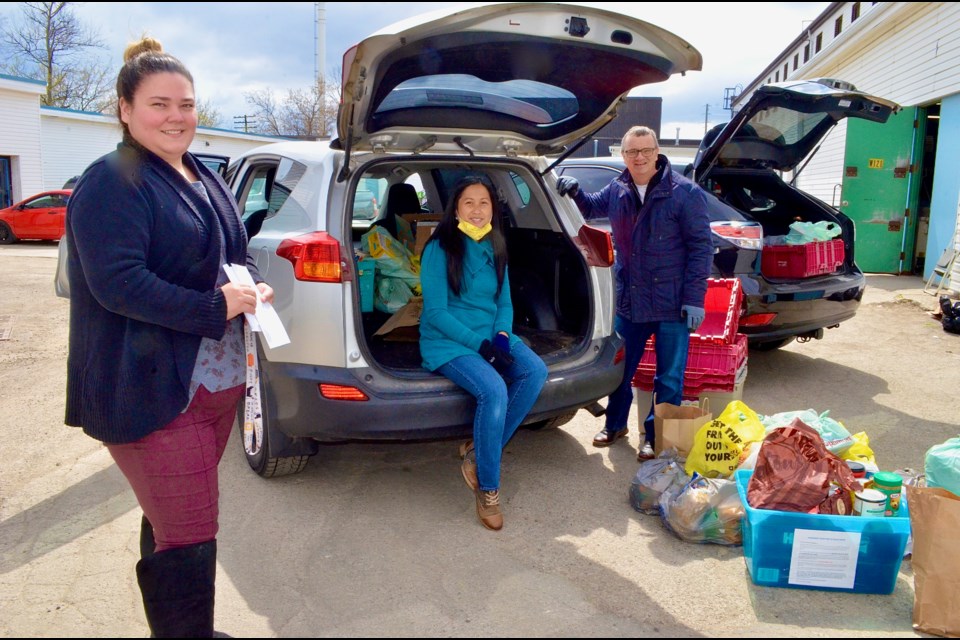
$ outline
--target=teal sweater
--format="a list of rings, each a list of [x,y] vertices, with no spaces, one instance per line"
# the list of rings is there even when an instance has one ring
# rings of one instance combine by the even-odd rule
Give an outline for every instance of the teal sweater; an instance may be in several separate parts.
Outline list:
[[[423,310],[420,321],[420,347],[424,368],[434,371],[448,362],[463,355],[477,354],[483,341],[492,340],[496,333],[503,332],[510,336],[511,345],[520,339],[512,335],[513,311],[508,280],[506,272],[499,297],[497,293],[497,280],[492,246],[489,241],[476,242],[464,235],[466,247],[463,264],[463,280],[460,296],[456,296],[447,284],[446,255],[437,240],[429,242],[424,249],[421,260],[421,281],[423,296]]]

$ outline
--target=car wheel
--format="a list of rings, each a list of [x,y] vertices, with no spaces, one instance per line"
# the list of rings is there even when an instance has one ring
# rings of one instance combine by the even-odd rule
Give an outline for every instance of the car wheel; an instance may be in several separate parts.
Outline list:
[[[794,341],[795,337],[789,337],[778,340],[763,342],[749,344],[749,348],[753,350],[762,352],[767,351],[772,351],[780,348]]]
[[[560,415],[544,420],[537,421],[524,426],[530,430],[542,430],[555,429],[570,422],[575,417],[576,413],[574,412]]]
[[[243,449],[249,466],[261,477],[269,478],[295,474],[301,472],[306,468],[310,455],[276,456],[275,452],[282,450],[292,440],[277,429],[271,428],[270,411],[265,394],[261,376],[260,388],[263,434],[263,441],[258,451],[252,454]],[[244,399],[238,403],[237,418],[241,447],[243,447],[244,411]]]
[[[17,237],[7,223],[3,222],[0,222],[0,244],[10,244],[14,243],[18,241]]]

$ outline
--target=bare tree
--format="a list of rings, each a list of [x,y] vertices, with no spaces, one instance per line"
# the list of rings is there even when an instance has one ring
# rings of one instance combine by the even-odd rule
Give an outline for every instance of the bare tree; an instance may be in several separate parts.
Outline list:
[[[198,118],[198,125],[208,127],[217,127],[222,120],[222,114],[213,105],[211,101],[207,100],[197,100],[195,105]]]
[[[244,94],[245,99],[255,110],[256,122],[255,127],[258,132],[271,135],[316,138],[326,137],[334,129],[339,101],[339,84],[321,79],[308,89],[289,89],[283,99],[278,101],[272,90],[266,88]]]
[[[85,110],[101,106],[110,98],[109,65],[89,58],[90,50],[105,48],[97,33],[82,26],[73,13],[70,2],[22,2],[20,22],[2,30],[2,38],[12,52],[3,66],[5,72],[46,81],[46,93],[41,99],[44,105]]]

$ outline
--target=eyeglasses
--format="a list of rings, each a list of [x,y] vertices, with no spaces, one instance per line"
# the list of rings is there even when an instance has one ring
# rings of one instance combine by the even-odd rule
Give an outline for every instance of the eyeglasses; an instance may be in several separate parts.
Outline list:
[[[656,157],[657,153],[657,147],[650,147],[652,148],[637,149],[633,149],[622,151],[622,155],[630,159],[635,159],[640,154],[641,154],[648,159]]]

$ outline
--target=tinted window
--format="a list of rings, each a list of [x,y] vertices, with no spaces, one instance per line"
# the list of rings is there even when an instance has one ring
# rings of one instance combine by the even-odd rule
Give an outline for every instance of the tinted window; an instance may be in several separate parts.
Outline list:
[[[382,178],[365,177],[360,178],[353,200],[353,212],[352,216],[354,220],[373,221],[379,216],[380,206],[383,200],[383,194],[386,188],[387,180]]]
[[[57,207],[61,207],[65,206],[64,200],[59,196],[54,196],[46,196],[32,200],[24,205],[26,209],[35,209]]]
[[[397,110],[416,108],[467,108],[509,115],[539,126],[548,126],[565,120],[576,115],[579,107],[576,97],[565,89],[530,80],[512,80],[504,82],[488,82],[470,75],[460,74],[443,74],[414,78],[404,81],[392,90],[378,106],[375,113],[381,114]]]
[[[511,179],[517,189],[517,193],[522,204],[524,206],[529,204],[531,197],[530,187],[524,179],[516,173],[510,172]]]
[[[736,138],[749,137],[757,137],[779,145],[787,146],[792,145],[803,139],[809,134],[816,131],[818,126],[830,116],[823,113],[803,113],[787,108],[774,107],[761,111],[749,120],[747,124],[736,134]]]

